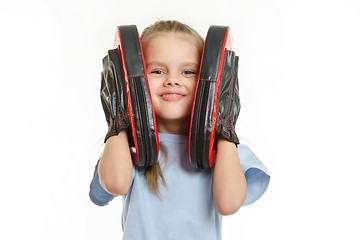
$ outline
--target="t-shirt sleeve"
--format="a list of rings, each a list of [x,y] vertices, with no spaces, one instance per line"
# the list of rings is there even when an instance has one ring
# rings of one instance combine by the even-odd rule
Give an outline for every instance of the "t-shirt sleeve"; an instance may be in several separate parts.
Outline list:
[[[89,195],[90,198],[93,203],[99,206],[104,206],[108,204],[111,200],[113,200],[116,195],[113,195],[109,193],[104,189],[100,183],[98,172],[98,166],[100,159],[99,160],[96,165],[95,168],[92,181],[91,180]]]
[[[266,167],[258,158],[252,151],[249,147],[244,144],[239,144],[237,149],[241,165],[244,172],[247,183],[247,192],[246,199],[243,206],[249,205],[253,203],[259,199],[265,192],[269,184],[270,180],[270,175]]]

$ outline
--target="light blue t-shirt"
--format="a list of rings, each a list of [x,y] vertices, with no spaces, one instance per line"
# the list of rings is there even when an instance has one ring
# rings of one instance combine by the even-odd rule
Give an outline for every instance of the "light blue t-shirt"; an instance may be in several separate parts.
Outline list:
[[[146,182],[144,168],[133,167],[133,182],[127,194],[123,195],[123,203],[122,224],[124,240],[136,240],[183,239],[190,240],[194,239],[221,240],[221,227],[222,217],[218,212],[213,200],[212,183],[213,169],[203,170],[192,168],[188,155],[188,136],[165,134],[159,133],[159,141],[167,150],[167,157],[165,161],[160,152],[160,163],[167,185],[165,186],[159,181],[160,196],[152,192]],[[239,159],[247,181],[247,197],[243,205],[249,205],[261,197],[268,187],[270,176],[266,168],[249,148],[243,144],[238,144]],[[101,207],[109,203],[115,196],[106,192],[100,184],[96,166],[89,194],[92,201]]]

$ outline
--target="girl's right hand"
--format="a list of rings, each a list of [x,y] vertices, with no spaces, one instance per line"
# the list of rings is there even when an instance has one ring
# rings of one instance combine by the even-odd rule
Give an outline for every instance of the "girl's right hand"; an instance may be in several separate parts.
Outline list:
[[[136,25],[118,26],[116,43],[119,43],[116,48],[108,51],[108,55],[103,58],[103,67],[101,89],[101,100],[109,129],[105,139],[105,143],[112,136],[118,135],[123,129],[129,130],[130,144],[135,147],[137,158],[132,159],[135,165],[141,167],[149,166],[157,163],[159,148],[156,119],[153,109],[144,64],[139,36]]]
[[[105,138],[105,142],[112,136],[119,134],[120,131],[129,127],[130,123],[129,113],[127,104],[125,87],[124,84],[124,79],[123,75],[121,71],[121,60],[116,48],[108,51],[108,55],[103,58],[103,71],[101,74],[101,100],[107,123],[109,128],[107,134]]]

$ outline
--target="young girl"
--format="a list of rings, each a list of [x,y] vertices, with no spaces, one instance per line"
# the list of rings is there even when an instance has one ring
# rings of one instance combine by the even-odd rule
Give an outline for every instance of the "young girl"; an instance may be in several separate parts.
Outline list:
[[[157,239],[197,239],[221,239],[221,229],[222,215],[229,215],[237,212],[241,206],[253,203],[265,192],[270,178],[266,168],[245,144],[236,145],[217,135],[216,163],[213,168],[204,170],[196,169],[191,166],[188,154],[188,137],[191,113],[204,41],[195,30],[186,25],[176,21],[158,21],[143,31],[141,39],[148,78],[158,129],[160,146],[159,163],[150,167],[142,168],[133,165],[126,131],[121,131],[118,135],[110,137],[107,141],[101,158],[96,166],[93,179],[90,188],[90,198],[96,204],[101,206],[105,205],[117,195],[123,195],[123,210],[122,217],[123,239]]]

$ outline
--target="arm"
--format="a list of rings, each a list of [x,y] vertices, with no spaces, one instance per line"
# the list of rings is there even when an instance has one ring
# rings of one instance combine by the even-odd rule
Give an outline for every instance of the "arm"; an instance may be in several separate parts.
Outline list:
[[[118,135],[110,137],[107,141],[100,161],[98,170],[100,182],[104,189],[108,192],[115,195],[123,195],[127,193],[131,185],[132,181],[132,162],[128,140],[126,131],[121,131]]]
[[[217,209],[221,215],[230,215],[236,213],[243,204],[246,198],[246,194],[247,188],[246,180],[242,169],[240,163],[237,150],[235,144],[226,140],[226,139],[219,135],[218,134],[217,146],[217,150],[216,163],[214,168],[213,183],[213,191],[214,201]]]

